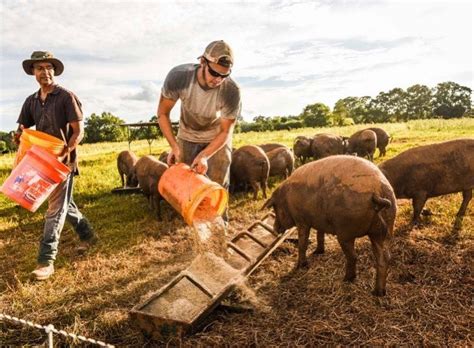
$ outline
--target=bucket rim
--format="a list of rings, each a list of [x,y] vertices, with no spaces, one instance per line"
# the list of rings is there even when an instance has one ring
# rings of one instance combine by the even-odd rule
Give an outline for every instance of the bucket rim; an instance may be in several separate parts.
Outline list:
[[[187,212],[183,216],[187,224],[191,226],[193,224],[195,211],[202,201],[207,195],[213,192],[218,191],[221,193],[223,201],[222,203],[218,208],[216,212],[217,215],[220,216],[223,214],[228,203],[228,199],[229,199],[227,190],[220,185],[214,182],[213,181],[199,190],[194,194],[194,197],[202,196],[202,198],[198,200],[196,199],[191,200],[192,204],[187,204],[183,206],[183,212]]]
[[[22,134],[20,137],[30,142],[31,144],[31,137],[35,138],[39,141],[48,142],[46,143],[51,143],[53,147],[58,146],[64,147],[64,141],[54,136],[44,132],[37,130],[35,130],[28,128],[25,129],[23,129]]]

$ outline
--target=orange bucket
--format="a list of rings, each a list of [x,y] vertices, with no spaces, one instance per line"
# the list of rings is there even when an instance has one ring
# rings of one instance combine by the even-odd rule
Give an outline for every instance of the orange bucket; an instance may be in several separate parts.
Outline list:
[[[60,139],[43,132],[35,130],[29,129],[24,129],[20,137],[20,143],[16,157],[14,163],[14,168],[20,162],[27,152],[33,145],[37,145],[41,147],[50,153],[57,156],[60,155],[64,148],[64,141]]]
[[[37,145],[33,145],[14,169],[1,187],[0,191],[23,207],[34,213],[38,208],[49,196],[58,185],[65,180],[70,172],[69,168],[58,160],[56,157]]]
[[[222,186],[212,181],[203,175],[195,173],[187,164],[180,163],[167,169],[163,174],[158,183],[158,189],[163,198],[169,203],[181,214],[188,225],[192,225],[195,220],[209,221],[223,214],[226,208],[228,200],[228,193]]]

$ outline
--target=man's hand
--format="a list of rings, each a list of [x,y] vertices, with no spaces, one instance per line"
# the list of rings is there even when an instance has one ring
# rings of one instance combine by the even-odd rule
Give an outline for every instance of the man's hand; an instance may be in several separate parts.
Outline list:
[[[66,145],[64,145],[64,147],[62,151],[57,157],[59,161],[63,161],[68,155],[70,152],[70,148]]]
[[[179,162],[180,156],[181,156],[179,147],[177,145],[176,147],[172,147],[170,153],[168,154],[167,161],[168,166],[170,166]]]
[[[18,145],[20,144],[20,139],[23,129],[24,131],[24,126],[21,124],[20,124],[17,130],[13,135],[13,137],[12,139],[15,144]]]
[[[194,160],[191,166],[192,169],[196,172],[205,175],[208,169],[208,160],[207,156],[201,153],[194,159]]]

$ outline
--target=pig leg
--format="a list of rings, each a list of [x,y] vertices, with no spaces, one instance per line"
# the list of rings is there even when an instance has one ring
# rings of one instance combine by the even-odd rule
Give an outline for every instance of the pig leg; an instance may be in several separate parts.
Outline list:
[[[267,187],[267,181],[264,179],[263,179],[260,184],[262,189],[263,195],[264,198],[267,199],[267,195],[266,191]]]
[[[120,173],[120,176],[122,184],[122,188],[126,187],[125,186],[124,173]]]
[[[412,200],[413,208],[413,224],[417,224],[421,223],[420,216],[422,210],[425,204],[427,199],[427,195],[426,192],[421,192],[414,196]]]
[[[343,240],[338,238],[339,243],[346,257],[346,271],[344,281],[354,281],[356,277],[356,264],[357,258],[355,253],[354,246],[355,238],[347,240]]]
[[[375,287],[373,291],[373,295],[378,296],[384,296],[386,293],[386,282],[388,265],[389,259],[389,255],[388,251],[384,247],[384,238],[379,235],[374,235],[370,234],[369,237],[371,241],[373,252],[375,257],[376,267],[376,276]]]
[[[324,237],[325,235],[323,231],[319,230],[317,230],[317,247],[314,252],[314,254],[323,254],[324,252]]]
[[[258,199],[258,193],[260,186],[258,182],[253,181],[252,183],[251,181],[252,190],[253,188],[254,194],[253,199],[256,200]]]
[[[462,226],[462,221],[465,214],[470,201],[472,198],[472,189],[468,189],[470,190],[465,190],[462,192],[463,200],[459,210],[457,214],[454,226],[455,229],[460,229]]]
[[[161,221],[161,215],[160,202],[160,198],[157,194],[153,196],[154,210],[156,212],[157,220],[160,221]]]
[[[306,256],[307,246],[308,248],[309,237],[310,227],[304,226],[298,226],[298,254],[297,269],[303,268],[307,268],[308,264]]]

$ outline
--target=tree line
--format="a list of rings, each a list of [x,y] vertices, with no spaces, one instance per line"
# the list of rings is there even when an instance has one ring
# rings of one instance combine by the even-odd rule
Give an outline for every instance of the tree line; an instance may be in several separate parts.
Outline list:
[[[453,82],[443,82],[432,88],[418,84],[409,87],[405,90],[401,88],[394,88],[387,92],[381,92],[374,98],[369,96],[357,97],[348,97],[338,100],[332,109],[323,103],[308,104],[299,115],[279,116],[255,116],[252,122],[247,122],[240,119],[236,127],[237,132],[284,130],[307,127],[320,127],[375,123],[400,122],[411,120],[433,118],[445,118],[474,117],[471,99],[472,89]],[[107,111],[99,115],[94,113],[85,120],[85,134],[84,143],[110,142],[129,140],[147,139],[149,143],[163,135],[158,127],[134,127],[128,129],[122,126],[127,122]],[[12,141],[12,132],[0,132],[0,152],[3,153],[16,150],[16,146]],[[157,122],[156,114],[145,122]]]
[[[471,99],[472,89],[453,82],[443,82],[432,88],[418,84],[409,87],[405,90],[401,88],[394,88],[387,92],[381,92],[374,98],[369,96],[357,97],[348,97],[337,100],[332,111],[325,103],[316,103],[307,105],[299,115],[289,116],[257,116],[250,122],[241,121],[239,126],[242,132],[292,129],[306,127],[315,127],[338,126],[357,124],[396,122],[402,122],[411,120],[433,118],[446,118],[473,117],[473,111]]]

